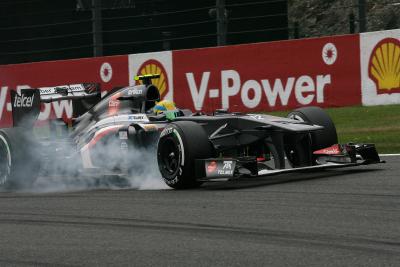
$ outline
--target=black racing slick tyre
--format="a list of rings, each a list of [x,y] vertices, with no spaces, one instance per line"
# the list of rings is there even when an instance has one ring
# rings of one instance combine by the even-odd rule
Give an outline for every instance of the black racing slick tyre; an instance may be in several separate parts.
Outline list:
[[[323,126],[325,129],[311,133],[311,137],[312,149],[314,151],[331,146],[338,143],[338,139],[336,129],[334,124],[331,118],[326,111],[321,108],[317,107],[304,107],[295,110],[289,113],[288,118],[294,119],[306,122],[312,124]]]
[[[195,172],[195,160],[209,158],[213,156],[213,148],[203,127],[194,122],[188,121],[178,121],[168,125],[162,132],[159,139],[157,149],[157,159],[160,172],[166,184],[171,187],[177,189],[182,189],[195,188],[200,186],[201,182],[196,181]]]
[[[30,187],[36,179],[39,171],[39,160],[35,158],[36,150],[35,142],[33,140],[29,140],[29,135],[26,133],[27,129],[15,128],[7,128],[3,129],[0,129],[0,187],[7,189],[17,189]]]

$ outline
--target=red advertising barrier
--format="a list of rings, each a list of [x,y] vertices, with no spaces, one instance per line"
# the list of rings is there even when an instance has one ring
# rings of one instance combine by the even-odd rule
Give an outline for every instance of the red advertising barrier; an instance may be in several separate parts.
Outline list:
[[[128,56],[115,56],[111,57],[93,58],[57,61],[10,65],[0,66],[0,119],[2,128],[12,124],[9,90],[20,90],[18,89],[61,85],[73,83],[94,82],[99,82],[103,90],[109,90],[116,86],[124,86],[128,84]],[[64,116],[71,117],[72,111],[72,104],[68,101],[61,101],[43,105],[42,110],[39,116],[39,120],[45,120],[52,116],[60,117]]]
[[[50,86],[87,82],[100,82],[103,90],[109,90],[114,87],[134,84],[133,75],[157,71],[161,72],[161,78],[154,83],[159,85],[162,95],[169,99],[173,99],[179,107],[195,110],[210,111],[220,108],[244,112],[282,110],[292,109],[301,106],[315,105],[325,107],[361,105],[360,50],[360,35],[355,35],[341,36],[220,47],[117,56],[0,66],[0,127],[11,125],[11,105],[9,95],[9,89],[15,89]],[[72,105],[67,100],[44,105],[38,120],[45,120],[51,117],[70,117],[72,113]]]
[[[289,109],[301,106],[312,105],[327,107],[357,105],[361,103],[360,80],[359,35],[344,36],[243,45],[190,50],[174,51],[173,56],[174,90],[174,100],[179,105],[198,110],[205,110],[209,111],[218,108],[227,108],[233,111],[265,111]]]

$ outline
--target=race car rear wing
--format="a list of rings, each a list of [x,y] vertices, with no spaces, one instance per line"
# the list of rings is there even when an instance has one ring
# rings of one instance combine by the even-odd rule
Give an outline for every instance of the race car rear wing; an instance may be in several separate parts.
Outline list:
[[[45,87],[37,88],[40,93],[40,101],[43,103],[47,103],[55,101],[66,100],[80,99],[91,98],[95,97],[100,96],[100,88],[99,84],[93,83],[84,83],[82,84],[75,84],[67,85],[52,87]]]
[[[41,107],[41,103],[47,103],[64,100],[72,100],[73,110],[73,117],[78,117],[89,109],[101,99],[100,85],[96,83],[84,83],[80,84],[75,84],[50,87],[45,87],[29,89],[22,89],[19,95],[15,90],[10,90],[13,122],[14,127],[19,127],[32,128],[40,112]]]

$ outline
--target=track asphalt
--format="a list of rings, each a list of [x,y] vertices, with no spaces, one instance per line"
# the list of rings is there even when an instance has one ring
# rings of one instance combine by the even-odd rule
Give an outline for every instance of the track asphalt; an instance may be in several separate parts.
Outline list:
[[[0,266],[222,266],[400,266],[400,157],[384,157],[387,163],[353,168],[331,170],[315,173],[279,175],[269,179],[255,181],[205,185],[201,189],[184,191],[166,190],[96,190],[62,193],[0,193]]]

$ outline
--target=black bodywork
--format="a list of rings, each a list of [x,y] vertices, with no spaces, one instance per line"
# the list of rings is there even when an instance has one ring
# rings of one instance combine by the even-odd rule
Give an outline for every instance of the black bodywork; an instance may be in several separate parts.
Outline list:
[[[210,116],[205,115],[199,116],[180,117],[175,121],[191,121],[202,126],[206,133],[209,141],[212,145],[212,154],[209,158],[195,160],[195,171],[194,175],[197,181],[223,181],[231,179],[246,178],[262,175],[273,175],[284,172],[293,172],[303,169],[314,169],[343,167],[363,164],[382,163],[373,144],[351,144],[337,145],[341,151],[333,155],[315,154],[313,140],[310,134],[325,135],[324,127],[301,121],[262,114],[229,113],[222,111],[218,111]],[[216,164],[216,169],[210,172],[207,168],[211,163]],[[225,162],[231,162],[228,170],[224,171]]]

